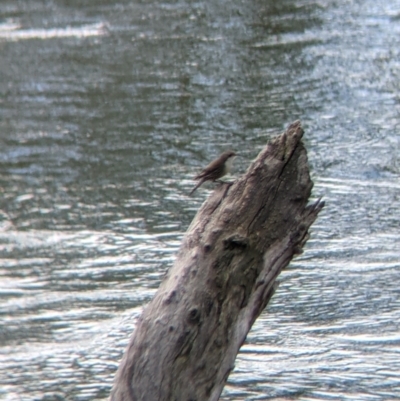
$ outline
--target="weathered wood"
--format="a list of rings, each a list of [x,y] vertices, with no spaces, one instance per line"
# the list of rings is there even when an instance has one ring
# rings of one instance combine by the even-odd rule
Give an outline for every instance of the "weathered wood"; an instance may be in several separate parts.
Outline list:
[[[276,278],[288,264],[294,255],[300,252],[308,237],[308,230],[324,204],[319,201],[307,206],[313,183],[310,178],[306,151],[302,142],[303,131],[298,121],[290,126],[287,131],[273,140],[264,148],[245,174],[232,184],[223,184],[216,189],[198,212],[184,238],[175,263],[168,272],[154,298],[142,314],[117,372],[111,396],[111,401],[190,401],[217,400],[232,369],[237,354],[255,320],[265,307],[276,289]]]

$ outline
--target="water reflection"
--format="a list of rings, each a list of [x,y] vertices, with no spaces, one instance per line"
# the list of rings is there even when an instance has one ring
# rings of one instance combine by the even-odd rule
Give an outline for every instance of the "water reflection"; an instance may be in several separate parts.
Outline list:
[[[15,23],[11,20],[0,24],[0,40],[16,41],[20,40],[39,39],[70,38],[68,37],[83,38],[93,36],[101,36],[107,33],[105,25],[101,23],[83,26],[76,28],[69,27],[65,28],[37,29],[21,29],[20,25]]]
[[[143,306],[151,299],[178,249],[183,233],[211,187],[204,186],[193,198],[188,197],[194,173],[226,148],[238,150],[244,157],[236,163],[235,174],[242,172],[271,136],[298,117],[306,128],[306,142],[315,181],[315,196],[323,195],[327,205],[314,226],[306,250],[282,275],[281,284],[269,308],[256,323],[238,357],[236,367],[223,394],[223,400],[288,399],[316,400],[329,399],[385,400],[396,398],[400,387],[398,353],[399,292],[397,288],[399,265],[399,133],[399,1],[388,4],[285,1],[221,2],[101,2],[94,5],[58,2],[47,5],[35,0],[23,3],[5,0],[0,4],[0,44],[2,52],[0,92],[0,258],[0,345],[0,397],[9,400],[80,399],[106,399],[121,356]]]

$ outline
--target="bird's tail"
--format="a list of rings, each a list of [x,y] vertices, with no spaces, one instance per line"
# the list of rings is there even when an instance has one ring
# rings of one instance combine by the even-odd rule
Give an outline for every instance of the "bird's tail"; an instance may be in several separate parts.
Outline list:
[[[197,188],[201,186],[203,184],[204,180],[200,180],[192,190],[189,195],[190,196],[195,192]]]

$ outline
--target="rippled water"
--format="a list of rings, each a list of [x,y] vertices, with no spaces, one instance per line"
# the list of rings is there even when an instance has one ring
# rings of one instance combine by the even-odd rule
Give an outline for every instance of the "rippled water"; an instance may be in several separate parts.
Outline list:
[[[270,305],[255,324],[236,361],[236,367],[224,391],[222,400],[400,400],[400,303],[399,299],[400,257],[399,223],[400,207],[400,2],[313,1],[127,2],[54,2],[1,0],[0,7],[0,187],[0,398],[7,400],[106,400],[120,359],[141,310],[155,292],[164,273],[172,263],[182,236],[210,187],[188,197],[194,173],[222,150],[233,148],[245,156],[236,163],[236,173],[242,173],[270,137],[297,118],[302,119],[314,182],[314,196],[323,196],[327,204],[314,226],[304,254],[294,260],[281,277],[281,284]]]

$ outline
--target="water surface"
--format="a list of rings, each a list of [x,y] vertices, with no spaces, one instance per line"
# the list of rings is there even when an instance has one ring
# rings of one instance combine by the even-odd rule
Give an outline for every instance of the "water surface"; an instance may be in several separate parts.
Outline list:
[[[270,138],[296,119],[302,119],[314,185],[314,197],[323,196],[327,204],[314,226],[304,254],[294,260],[281,277],[281,285],[267,309],[256,322],[238,356],[236,366],[223,393],[222,400],[394,400],[400,397],[400,318],[399,283],[400,147],[400,2],[312,1],[129,2],[29,1],[2,0],[0,7],[0,278],[0,398],[7,400],[106,400],[122,353],[142,309],[154,294],[166,270],[172,264],[182,236],[211,187],[205,187],[189,198],[193,174],[222,151],[232,147],[245,156],[236,162],[236,174],[241,174]]]

